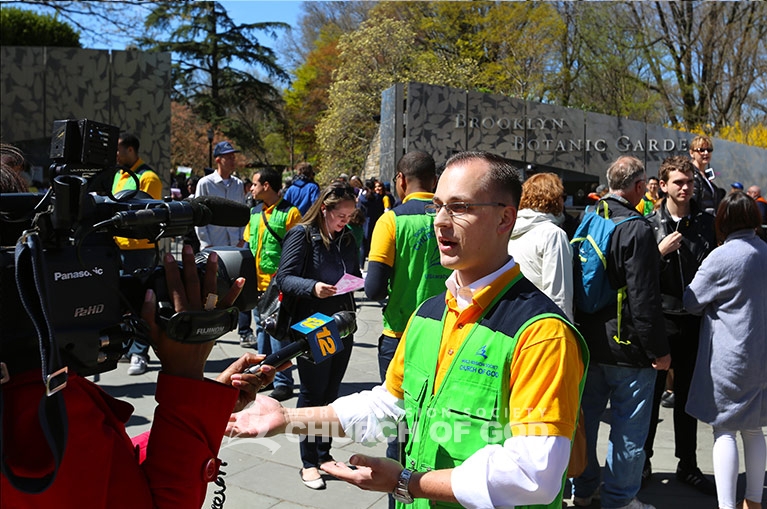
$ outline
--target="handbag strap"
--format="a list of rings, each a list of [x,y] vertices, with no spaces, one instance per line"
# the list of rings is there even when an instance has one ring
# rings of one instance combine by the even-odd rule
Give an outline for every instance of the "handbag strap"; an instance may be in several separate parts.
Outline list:
[[[261,213],[261,217],[265,226],[271,235],[277,240],[280,245],[281,247],[284,239],[277,234],[270,226],[265,214],[265,210],[262,209]]]

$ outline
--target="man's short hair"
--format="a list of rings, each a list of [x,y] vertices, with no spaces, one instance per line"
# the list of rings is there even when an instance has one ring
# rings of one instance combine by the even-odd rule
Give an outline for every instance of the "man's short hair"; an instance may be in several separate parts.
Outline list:
[[[423,151],[410,151],[403,156],[399,161],[396,168],[397,172],[402,173],[406,179],[414,179],[423,184],[432,184],[436,176],[436,166],[434,160],[431,155]]]
[[[301,162],[295,166],[295,171],[301,175],[309,177],[313,177],[315,173],[311,164],[307,162]]]
[[[621,191],[626,190],[633,186],[639,177],[644,175],[645,171],[643,163],[638,159],[632,156],[622,156],[612,163],[607,170],[606,174],[608,185],[610,190]]]
[[[489,171],[480,184],[483,189],[492,195],[500,194],[504,196],[504,200],[511,202],[506,205],[511,205],[517,208],[521,197],[522,187],[519,171],[512,165],[511,161],[498,155],[487,152],[472,151],[458,153],[452,156],[445,164],[445,169],[471,160],[477,160],[484,161],[489,167]]]
[[[138,138],[134,135],[127,132],[122,132],[119,137],[119,144],[127,148],[133,148],[136,153],[138,153],[140,146],[140,142]]]
[[[654,180],[654,181],[658,182],[659,180],[659,178],[655,176],[649,176],[647,180],[648,183]]]
[[[278,192],[281,188],[282,182],[282,178],[281,174],[272,168],[262,168],[255,172],[255,173],[259,175],[259,183],[263,184],[268,182],[272,190]]]
[[[690,159],[686,157],[677,155],[668,157],[661,163],[659,175],[661,180],[668,183],[669,175],[672,171],[677,171],[692,175],[694,176],[695,168]]]

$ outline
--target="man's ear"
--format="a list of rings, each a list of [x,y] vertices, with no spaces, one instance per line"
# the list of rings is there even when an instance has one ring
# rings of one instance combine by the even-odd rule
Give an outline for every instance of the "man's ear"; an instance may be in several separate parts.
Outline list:
[[[512,205],[504,207],[500,222],[498,226],[498,233],[506,236],[510,235],[516,221],[517,213],[518,209]]]

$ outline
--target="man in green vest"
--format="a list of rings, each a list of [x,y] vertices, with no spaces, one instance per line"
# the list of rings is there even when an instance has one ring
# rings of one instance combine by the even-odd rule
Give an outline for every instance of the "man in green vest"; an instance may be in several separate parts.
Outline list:
[[[140,191],[146,194],[135,196],[139,198],[160,200],[162,196],[162,183],[157,173],[142,160],[138,155],[140,144],[139,140],[135,135],[125,132],[120,135],[118,141],[116,162],[120,167],[115,174],[112,187],[112,195],[117,196],[119,192],[132,191]],[[115,241],[121,251],[122,267],[123,272],[128,274],[137,269],[154,266],[155,258],[155,244],[143,239],[134,239],[119,237],[115,237]],[[149,345],[133,341],[127,355],[130,361],[130,365],[127,371],[128,375],[139,375],[146,372],[149,358]]]
[[[268,435],[280,432],[317,434],[325,430],[360,441],[381,440],[395,431],[397,422],[407,422],[405,468],[394,460],[354,454],[349,461],[355,469],[336,461],[321,466],[327,473],[368,490],[390,492],[400,505],[413,503],[417,507],[538,507],[561,508],[566,470],[575,429],[588,354],[583,340],[554,304],[521,275],[519,267],[507,253],[508,242],[516,217],[522,187],[517,172],[506,159],[482,151],[455,154],[447,163],[427,213],[432,213],[442,266],[454,270],[446,283],[447,291],[423,303],[410,320],[390,365],[384,386],[338,399],[328,407],[292,409],[284,408],[267,398],[258,398],[250,409],[234,414],[227,431],[242,436]]]
[[[398,163],[394,179],[396,191],[402,203],[382,215],[376,223],[372,236],[365,282],[365,291],[368,298],[375,301],[389,299],[383,310],[383,330],[378,343],[378,361],[381,380],[385,382],[386,372],[410,317],[419,305],[427,299],[444,291],[445,282],[451,271],[440,264],[438,247],[433,226],[433,216],[426,214],[425,207],[431,204],[436,183],[436,171],[434,159],[424,151],[411,151],[403,156]],[[387,458],[400,459],[398,441],[393,438],[387,449]]]
[[[257,281],[257,290],[262,294],[267,288],[272,278],[277,271],[282,251],[282,243],[287,231],[300,222],[301,215],[298,209],[278,194],[282,182],[280,173],[270,168],[264,168],[253,174],[251,192],[254,199],[260,202],[251,211],[251,219],[244,232],[244,239],[248,244],[255,258]],[[287,345],[290,341],[280,341],[266,334],[261,326],[255,309],[256,332],[255,337],[250,327],[249,315],[246,315],[247,321],[243,320],[242,313],[238,329],[241,347],[252,347],[255,338],[259,352],[267,355]],[[289,369],[278,373],[274,380],[274,390],[270,395],[280,402],[293,396],[293,379]]]

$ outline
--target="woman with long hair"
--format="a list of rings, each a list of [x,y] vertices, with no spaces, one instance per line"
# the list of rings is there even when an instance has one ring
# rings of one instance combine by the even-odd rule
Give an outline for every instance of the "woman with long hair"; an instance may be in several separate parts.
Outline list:
[[[283,294],[296,298],[292,323],[318,312],[330,316],[339,311],[355,311],[353,293],[338,294],[335,284],[347,273],[361,278],[357,246],[352,234],[346,226],[355,209],[356,196],[352,187],[342,182],[335,182],[323,190],[318,199],[307,212],[301,223],[287,232],[276,280]],[[298,358],[298,370],[300,378],[300,393],[296,407],[322,406],[334,401],[338,397],[339,388],[350,359],[354,336],[343,338],[343,350],[317,365],[304,358]],[[302,437],[300,444],[300,451],[303,467],[300,471],[302,482],[311,489],[324,489],[325,483],[318,470],[322,464],[333,461],[330,451],[332,440],[328,437]]]
[[[683,296],[684,307],[692,314],[703,314],[699,348],[686,407],[688,414],[711,425],[714,433],[713,462],[718,502],[721,509],[735,509],[739,459],[735,433],[740,432],[743,443],[746,477],[744,509],[761,509],[762,489],[767,458],[767,447],[761,427],[767,426],[767,378],[763,375],[767,360],[767,245],[755,234],[760,225],[760,217],[754,199],[739,191],[728,195],[720,202],[715,222],[717,236],[722,243],[704,260]]]

